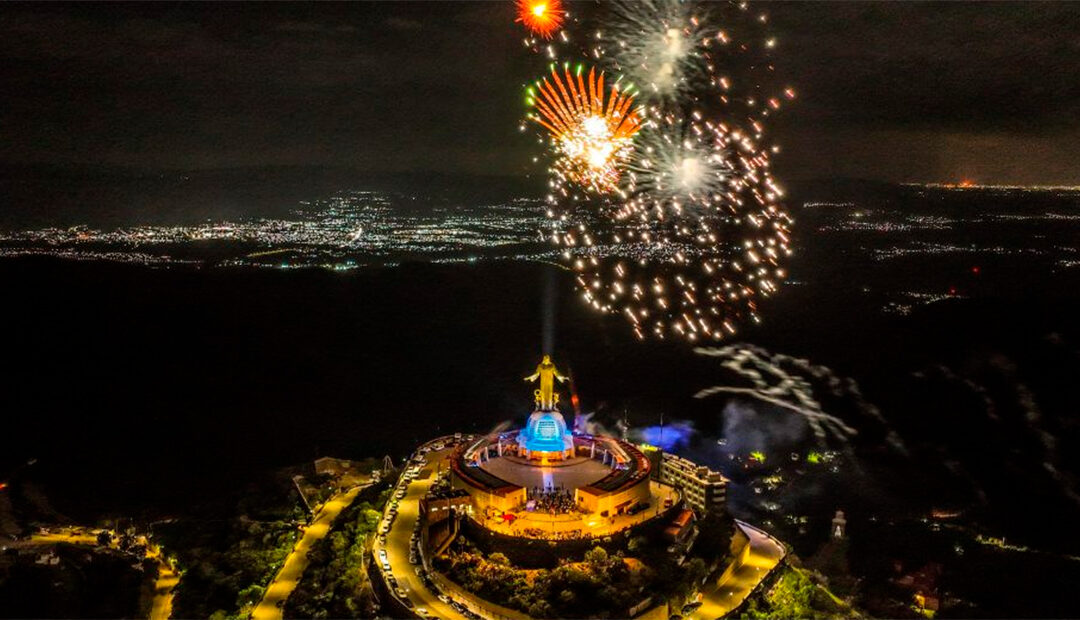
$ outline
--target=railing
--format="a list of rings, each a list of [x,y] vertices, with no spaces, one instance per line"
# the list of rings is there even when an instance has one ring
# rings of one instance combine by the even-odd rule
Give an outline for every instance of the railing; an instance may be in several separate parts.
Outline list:
[[[429,576],[435,584],[439,587],[440,591],[454,601],[462,605],[474,613],[490,620],[529,620],[530,616],[520,612],[494,604],[466,591],[460,586],[436,571],[429,569]]]
[[[737,526],[746,530],[752,530],[767,538],[775,544],[781,551],[781,559],[787,556],[788,550],[787,546],[784,543],[767,532],[755,526],[737,519],[733,519],[733,520]]]
[[[725,617],[738,617],[745,612],[750,600],[773,585],[778,574],[777,569],[788,565],[789,557],[787,546],[767,532],[757,527],[736,519],[736,526],[745,531],[751,530],[767,538],[781,550],[781,556],[776,563],[746,594],[738,604],[727,613]],[[752,547],[752,538],[747,534],[748,541],[736,560],[732,562],[733,566],[736,562],[740,564],[744,563]]]
[[[436,588],[435,595],[442,594],[474,613],[490,620],[529,620],[528,616],[489,602],[468,592],[444,576],[433,568],[431,564],[431,556],[423,544],[419,546],[420,563]],[[444,549],[449,547],[460,530],[458,523],[459,517],[450,517],[454,522],[452,532],[445,542],[441,545]]]

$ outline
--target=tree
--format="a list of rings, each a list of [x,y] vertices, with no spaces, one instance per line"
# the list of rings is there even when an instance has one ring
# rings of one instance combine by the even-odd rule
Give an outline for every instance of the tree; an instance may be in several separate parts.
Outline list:
[[[608,554],[606,550],[599,546],[597,546],[586,553],[584,558],[586,563],[594,570],[601,570],[606,566],[608,559]]]
[[[381,516],[381,513],[369,507],[362,510],[362,522],[364,527],[364,531],[376,531]]]
[[[702,580],[706,577],[708,570],[707,566],[702,558],[694,558],[687,562],[685,568],[687,581],[695,588],[701,584]]]
[[[502,566],[509,566],[510,562],[506,555],[500,552],[494,552],[488,556],[488,561],[494,564]]]
[[[550,604],[543,600],[538,600],[531,605],[528,610],[529,615],[535,618],[547,618],[553,615],[553,611]]]
[[[732,538],[735,532],[734,521],[729,517],[711,512],[697,523],[699,535],[694,548],[694,554],[706,558],[710,561],[715,558],[722,558],[729,555]]]
[[[253,584],[248,587],[240,591],[237,596],[237,606],[242,609],[251,606],[256,605],[263,597],[265,590],[263,587],[257,584]]]

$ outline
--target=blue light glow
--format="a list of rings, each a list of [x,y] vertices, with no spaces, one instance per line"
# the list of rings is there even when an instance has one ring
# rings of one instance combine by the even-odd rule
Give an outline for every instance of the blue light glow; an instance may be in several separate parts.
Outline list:
[[[521,433],[519,440],[523,442],[524,447],[531,452],[560,452],[572,448],[572,438],[567,430],[563,417],[557,412],[536,412],[531,415],[525,428]]]
[[[689,447],[691,438],[697,432],[689,422],[677,421],[663,427],[657,426],[652,426],[639,429],[638,433],[644,442],[658,447],[669,452],[676,451],[682,447]]]

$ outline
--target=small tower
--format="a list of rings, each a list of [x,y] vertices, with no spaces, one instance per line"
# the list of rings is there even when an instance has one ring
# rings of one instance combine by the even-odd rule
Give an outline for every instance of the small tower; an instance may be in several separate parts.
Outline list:
[[[831,531],[831,537],[835,539],[842,539],[845,537],[846,525],[846,520],[842,510],[837,510],[832,522]]]

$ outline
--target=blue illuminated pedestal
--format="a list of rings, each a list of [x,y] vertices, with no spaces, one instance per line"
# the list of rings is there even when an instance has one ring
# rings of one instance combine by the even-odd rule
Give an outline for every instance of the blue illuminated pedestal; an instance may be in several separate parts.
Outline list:
[[[518,437],[519,447],[525,451],[527,457],[537,453],[548,455],[552,453],[561,457],[573,456],[573,438],[561,414],[556,411],[536,411],[530,415],[527,425],[520,433]]]

